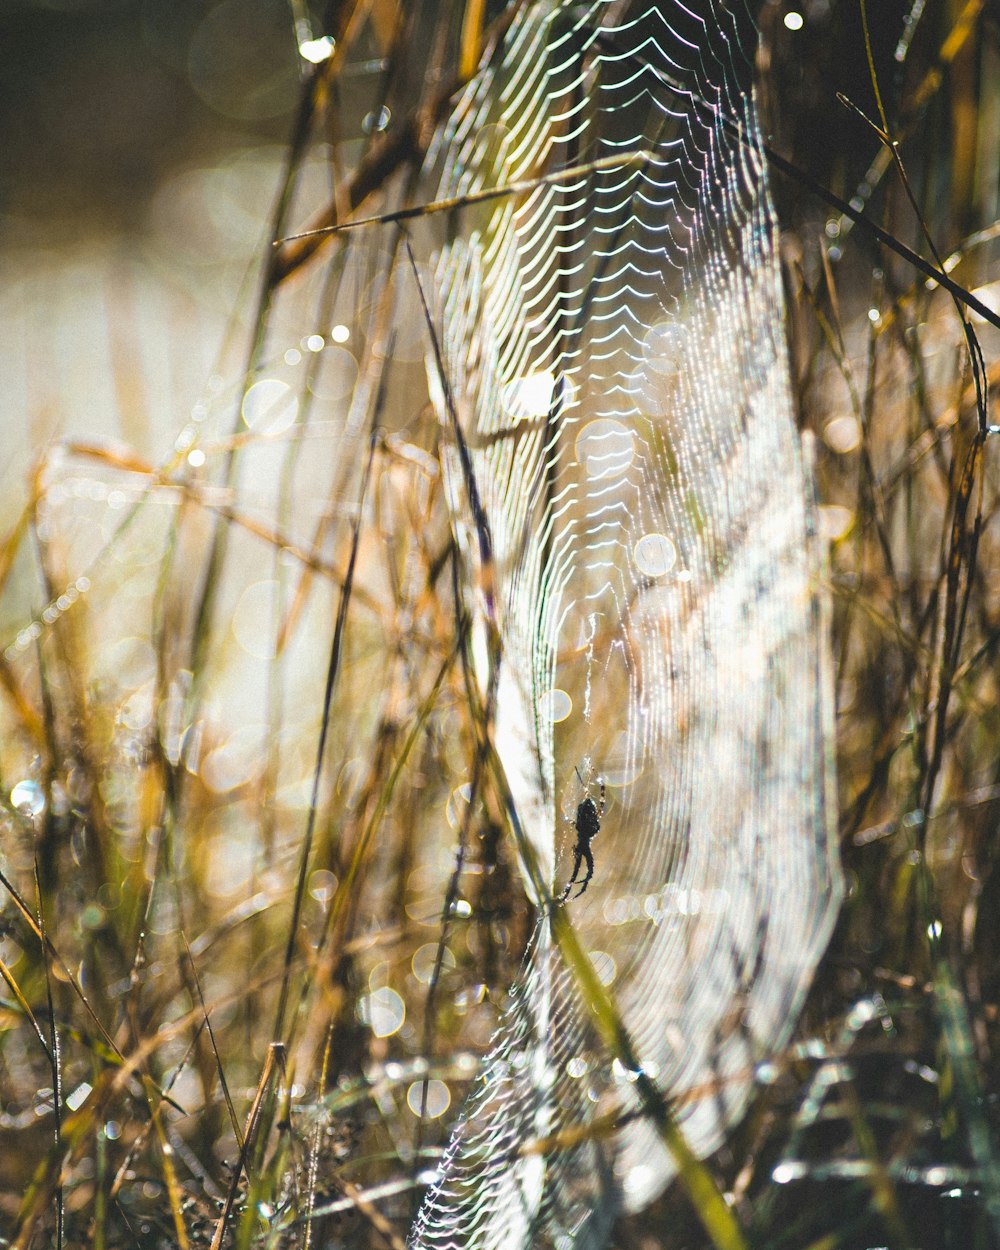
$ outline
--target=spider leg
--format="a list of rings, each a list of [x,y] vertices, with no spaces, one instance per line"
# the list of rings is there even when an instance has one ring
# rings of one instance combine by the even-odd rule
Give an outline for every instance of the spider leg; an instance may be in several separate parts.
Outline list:
[[[587,872],[582,884],[575,897],[580,897],[585,891],[590,881],[594,874],[595,868],[593,855],[588,844],[582,851],[582,856],[586,859],[587,867]],[[578,860],[577,867],[579,867],[579,855]],[[576,872],[574,872],[574,881],[576,876]]]
[[[576,881],[581,865],[584,853],[579,847],[574,847],[574,853],[575,857],[573,873],[561,897],[561,901],[565,901],[569,895],[573,885]]]

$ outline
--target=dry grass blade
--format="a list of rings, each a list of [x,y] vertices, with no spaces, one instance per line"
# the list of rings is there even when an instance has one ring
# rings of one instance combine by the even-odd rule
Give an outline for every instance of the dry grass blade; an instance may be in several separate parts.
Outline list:
[[[154,1089],[149,1090],[151,1120],[159,1146],[161,1165],[165,1181],[168,1203],[179,1250],[190,1250],[190,1243],[183,1214],[183,1199],[173,1159],[174,1151],[168,1139],[162,1120],[162,1105]]]
[[[66,980],[72,987],[88,1016],[99,1032],[103,1041],[116,1060],[124,1062],[123,1055],[97,1015],[71,971],[51,942],[45,935],[29,908],[8,878],[0,870],[0,883],[14,903],[18,911],[36,937],[43,945],[48,954],[56,963]]]
[[[49,1044],[33,1011],[23,994],[9,967],[0,959],[0,974],[10,990],[23,1014],[30,1023],[47,1059],[50,1064],[54,1064],[54,1058],[50,1050]]]
[[[185,935],[184,944],[203,1017],[204,1025],[209,1038],[218,1073],[219,1082],[235,1137],[239,1148],[243,1149],[245,1142],[232,1099],[218,1047],[208,1008],[205,1001],[201,983],[190,946]]]
[[[257,1142],[257,1135],[261,1124],[265,1101],[273,1082],[281,1078],[283,1074],[285,1051],[284,1044],[272,1042],[268,1049],[267,1056],[247,1119],[243,1135],[244,1139],[234,1168],[222,1211],[216,1224],[209,1250],[221,1250],[230,1223],[233,1218],[236,1199],[244,1172],[248,1167],[250,1154]]]
[[[334,690],[340,670],[348,611],[350,604],[360,539],[364,506],[377,444],[377,429],[373,426],[359,492],[357,514],[352,530],[350,552],[331,642],[322,709],[321,727],[317,747],[305,836],[303,840],[285,955],[282,983],[274,1029],[275,1039],[280,1038],[284,1032],[286,1012],[290,990],[290,971],[297,941],[307,873],[311,857],[319,799],[319,793],[330,723]]]
[[[541,188],[577,180],[592,174],[634,164],[644,164],[652,158],[646,149],[635,152],[618,154],[584,164],[564,168],[536,178],[520,180],[497,187],[491,187],[457,196],[408,207],[388,213],[345,221],[334,225],[289,236],[276,242],[274,246],[322,235],[336,234],[367,226],[396,224],[439,213],[448,212],[520,195],[527,195]]]
[[[61,1047],[52,990],[52,984],[38,864],[36,859],[34,866],[34,878],[38,927],[45,980],[47,1011],[49,1019],[49,1043],[48,1054],[51,1063],[53,1110],[53,1150],[57,1155],[62,1148],[63,1098],[63,1081]],[[62,1250],[65,1223],[64,1193],[60,1175],[56,1185],[54,1197],[56,1212],[56,1250]]]
[[[436,90],[429,101],[370,149],[347,180],[347,185],[338,188],[331,204],[319,216],[295,245],[276,248],[270,268],[270,282],[275,288],[313,258],[326,237],[325,232],[338,223],[342,205],[346,204],[353,213],[371,196],[388,185],[396,172],[408,166],[416,168],[425,154],[435,128],[449,112],[454,97],[467,79],[459,72],[442,87]],[[498,41],[516,14],[517,4],[505,7],[484,34],[481,47],[487,49]]]

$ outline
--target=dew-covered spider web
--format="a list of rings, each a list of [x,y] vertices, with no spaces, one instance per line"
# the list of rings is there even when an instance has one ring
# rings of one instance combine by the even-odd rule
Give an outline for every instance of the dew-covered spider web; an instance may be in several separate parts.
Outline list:
[[[517,816],[527,887],[539,909],[535,938],[480,1081],[465,1108],[411,1236],[414,1247],[601,1246],[616,1214],[651,1202],[676,1171],[672,1156],[640,1103],[636,1077],[600,1041],[590,1004],[554,936],[550,918],[573,869],[576,807],[605,784],[606,804],[587,890],[566,902],[572,924],[614,1002],[643,1070],[668,1099],[689,1146],[701,1156],[715,1148],[746,1103],[757,1065],[782,1046],[831,925],[840,887],[829,825],[829,707],[814,509],[790,402],[775,235],[750,86],[756,32],[738,3],[546,2],[521,4],[439,132],[424,170],[427,199],[446,199],[526,181],[528,190],[449,211],[444,242],[425,271],[441,354],[427,365],[440,416],[451,437],[448,489],[478,631],[473,645],[479,681],[492,700],[491,736]]]

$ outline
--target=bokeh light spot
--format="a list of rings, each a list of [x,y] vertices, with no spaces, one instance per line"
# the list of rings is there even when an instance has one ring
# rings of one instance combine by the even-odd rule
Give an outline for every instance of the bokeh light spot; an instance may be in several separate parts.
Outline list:
[[[295,422],[298,411],[298,399],[288,384],[278,379],[264,378],[254,383],[247,391],[243,401],[242,414],[247,427],[257,433],[278,434],[288,430]]]
[[[416,1082],[410,1085],[407,1092],[407,1104],[414,1115],[420,1116],[422,1111],[427,1118],[438,1118],[446,1112],[451,1102],[450,1090],[444,1082],[436,1079],[431,1079],[426,1082]]]
[[[831,420],[823,429],[823,437],[828,446],[834,451],[841,454],[846,454],[856,449],[861,444],[862,432],[859,422],[854,415],[845,415]]]
[[[415,977],[423,984],[429,984],[433,975],[433,970],[437,961],[439,946],[438,942],[429,942],[422,945],[415,951],[411,961],[411,966]],[[443,970],[453,969],[455,965],[455,959],[449,947],[444,947],[441,956],[442,961],[441,966]]]
[[[558,723],[567,719],[572,712],[573,704],[571,697],[563,690],[559,688],[552,688],[542,694],[539,700],[539,715],[553,723]]]
[[[632,462],[634,454],[634,438],[631,430],[621,422],[610,418],[600,418],[588,423],[579,434],[575,446],[578,460],[590,479],[600,479],[610,475],[617,475],[627,470]]]
[[[509,383],[504,389],[504,406],[510,415],[520,420],[534,419],[547,416],[552,406],[555,377],[551,371],[545,370],[532,373]]]
[[[260,659],[272,659],[275,653],[273,632],[278,590],[278,581],[266,579],[249,585],[241,596],[233,613],[231,628],[236,640],[246,653]]]
[[[45,807],[45,796],[42,787],[33,780],[27,779],[19,782],[11,789],[10,795],[11,806],[22,813],[29,816],[36,816],[43,812]]]
[[[676,549],[671,539],[662,533],[650,533],[643,536],[634,546],[633,555],[636,566],[643,575],[654,578],[664,576],[672,570],[676,562]]]
[[[294,106],[298,91],[298,62],[281,20],[283,6],[279,0],[225,0],[211,8],[193,34],[188,52],[188,74],[194,89],[209,106],[223,116],[244,121],[269,119],[288,113]]]
[[[405,1005],[401,996],[394,990],[388,987],[383,987],[373,991],[361,999],[358,1006],[358,1018],[370,1028],[376,1037],[383,1038],[394,1035],[401,1028],[405,1018]]]
[[[323,36],[319,38],[302,40],[299,45],[299,52],[303,59],[314,64],[318,64],[330,58],[335,51],[336,41],[330,36]]]

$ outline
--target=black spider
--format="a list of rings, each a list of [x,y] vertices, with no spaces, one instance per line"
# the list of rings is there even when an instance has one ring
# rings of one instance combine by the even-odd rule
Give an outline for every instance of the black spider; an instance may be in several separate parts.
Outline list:
[[[574,897],[580,897],[585,890],[594,874],[595,867],[591,844],[600,831],[601,823],[605,810],[606,787],[603,781],[599,781],[600,789],[599,803],[595,804],[589,793],[577,808],[575,823],[577,841],[574,847],[574,866],[572,876],[561,897],[561,901],[565,902],[569,897],[571,889],[576,882],[582,863],[586,862],[587,872],[579,889]],[[583,780],[577,769],[577,774],[583,785]]]

